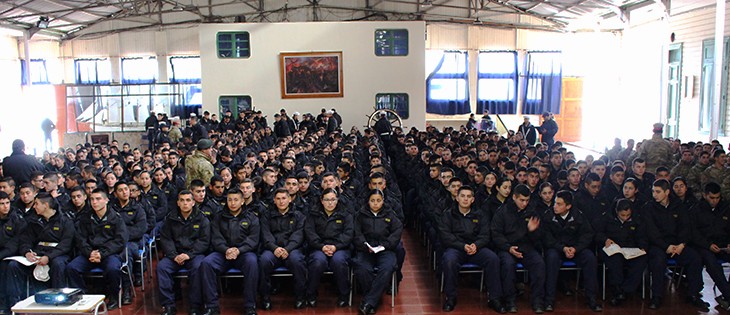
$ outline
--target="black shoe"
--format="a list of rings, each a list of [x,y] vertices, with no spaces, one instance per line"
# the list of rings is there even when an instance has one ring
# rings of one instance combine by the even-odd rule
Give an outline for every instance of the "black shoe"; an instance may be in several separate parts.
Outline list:
[[[176,308],[173,306],[166,306],[168,307],[163,307],[163,311],[162,311],[161,315],[176,315]]]
[[[688,303],[698,308],[700,311],[705,312],[709,311],[709,303],[705,302],[700,295],[692,295],[694,296],[689,296],[687,299]]]
[[[260,308],[264,310],[271,310],[272,308],[272,303],[270,298],[268,297],[262,297],[261,300],[261,304]]]
[[[716,302],[717,302],[719,307],[725,310],[730,310],[730,303],[724,296],[720,296],[715,298]]]
[[[109,298],[109,302],[107,304],[107,310],[114,310],[119,308],[119,301],[116,299],[118,298]]]
[[[220,315],[220,311],[218,307],[212,307],[210,308],[206,308],[204,314],[205,315]]]
[[[133,300],[132,288],[127,288],[123,289],[122,301],[122,305],[127,305],[132,304]]]
[[[620,293],[616,294],[616,299],[617,299],[622,302],[627,300],[627,295],[625,293],[621,292],[618,292]]]
[[[545,311],[543,306],[539,304],[535,304],[537,305],[533,305],[533,312],[536,314],[543,314]]]
[[[294,305],[295,309],[302,309],[306,307],[307,306],[307,302],[303,299],[297,299]]]
[[[358,310],[358,313],[361,315],[370,315],[375,314],[375,309],[373,306],[366,303],[362,303],[364,304],[361,304]]]
[[[516,305],[515,302],[516,301],[507,301],[505,307],[506,311],[510,313],[517,313],[518,310]]]
[[[257,312],[255,308],[253,307],[248,307],[244,309],[244,315],[257,315]]]
[[[544,309],[545,312],[553,312],[554,310],[554,304],[552,303],[546,303]]]
[[[205,313],[198,307],[191,307],[188,312],[189,315],[202,315]]]
[[[341,307],[340,308],[344,307],[348,307],[349,305],[349,298],[345,297],[347,298],[338,298],[337,305],[337,307]]]
[[[452,299],[447,298],[445,302],[444,303],[442,308],[444,312],[450,312],[454,310],[456,304],[456,300],[452,298]]]
[[[602,306],[596,302],[597,301],[593,298],[590,298],[587,303],[587,304],[589,308],[590,309],[595,312],[602,312]]]
[[[652,310],[656,310],[660,308],[662,303],[662,299],[659,297],[653,297],[650,302],[648,306],[648,308]]]
[[[564,295],[567,296],[573,296],[575,293],[574,294],[573,290],[569,289],[565,289],[563,292]]]
[[[141,287],[142,285],[142,281],[143,281],[141,276],[139,277],[135,277],[133,281],[134,288],[135,287]]]
[[[506,313],[507,312],[505,308],[499,300],[495,299],[494,300],[490,300],[488,303],[488,306],[496,312],[502,314]]]
[[[317,304],[317,299],[315,298],[311,299],[308,299],[306,303],[307,305],[307,307],[316,308]]]

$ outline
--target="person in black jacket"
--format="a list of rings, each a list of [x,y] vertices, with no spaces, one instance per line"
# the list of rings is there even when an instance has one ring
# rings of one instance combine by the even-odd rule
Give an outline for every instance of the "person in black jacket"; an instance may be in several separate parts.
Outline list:
[[[160,303],[163,307],[163,315],[176,315],[174,285],[173,275],[183,268],[188,271],[189,282],[195,284],[199,282],[198,277],[200,276],[198,268],[203,260],[210,244],[210,221],[202,212],[194,207],[193,193],[188,190],[183,190],[178,195],[177,203],[178,207],[177,211],[169,213],[165,220],[160,234],[159,245],[164,256],[157,265],[157,277],[160,296]],[[190,313],[200,312],[202,305],[201,285],[192,285],[189,294]]]
[[[41,193],[36,196],[34,206],[38,219],[28,222],[28,226],[19,237],[19,245],[17,253],[26,257],[29,261],[34,262],[39,266],[50,266],[51,288],[66,288],[66,275],[65,270],[73,244],[75,229],[72,221],[56,210],[58,205],[49,193]],[[9,285],[8,289],[9,305],[14,305],[25,295],[26,279],[33,272],[34,268],[26,266],[15,261],[11,261],[8,266]],[[36,278],[30,277],[31,283],[37,283]]]
[[[10,198],[8,194],[4,192],[0,192],[0,279],[6,280],[8,262],[2,259],[11,256],[16,255],[18,250],[20,236],[26,228],[27,224],[18,210],[13,210],[10,205]],[[6,314],[10,314],[10,308],[12,305],[8,299],[9,295],[6,285],[0,285],[0,312]]]
[[[458,272],[461,266],[467,263],[478,264],[486,274],[488,291],[490,299],[488,305],[500,314],[506,312],[500,301],[502,297],[502,286],[499,273],[499,260],[496,254],[487,247],[490,242],[490,223],[486,212],[474,207],[474,190],[469,186],[462,186],[458,191],[457,204],[444,212],[439,223],[439,228],[442,244],[445,249],[442,258],[443,283],[446,300],[443,306],[444,311],[449,312],[454,310],[456,303]]]
[[[558,126],[554,119],[552,113],[546,112],[542,114],[543,120],[543,124],[537,129],[542,136],[540,141],[547,143],[550,148],[555,142],[554,138],[558,131]]]
[[[321,206],[315,206],[307,215],[304,228],[307,244],[310,251],[308,258],[308,279],[306,295],[309,307],[316,307],[319,286],[322,273],[329,269],[333,271],[337,286],[338,298],[337,307],[346,307],[349,303],[350,282],[349,271],[349,262],[351,255],[351,246],[354,235],[353,216],[338,203],[338,194],[336,190],[330,188],[325,190],[321,196]]]
[[[396,248],[400,242],[403,226],[401,222],[392,210],[384,206],[385,194],[380,190],[372,190],[369,194],[367,204],[356,215],[354,219],[355,232],[354,243],[356,254],[353,261],[355,277],[363,293],[363,297],[358,310],[361,315],[374,314],[380,302],[382,295],[391,283],[391,278],[397,267]],[[377,274],[374,268],[378,269]]]
[[[37,171],[43,171],[44,169],[43,165],[33,156],[24,154],[25,146],[24,141],[17,139],[12,142],[12,152],[10,156],[4,158],[2,163],[3,175],[13,178],[18,186],[22,185],[24,183],[30,182],[31,178],[31,173]]]
[[[212,199],[208,198],[205,184],[200,179],[196,179],[192,181],[191,180],[190,189],[192,192],[195,203],[196,208],[207,217],[212,220],[212,218],[221,211],[222,207],[214,201]]]
[[[128,265],[134,276],[134,286],[141,286],[143,277],[142,270],[135,270],[139,268],[134,268],[134,259],[140,259],[139,250],[145,244],[141,244],[147,228],[146,213],[143,207],[136,202],[130,199],[130,189],[126,182],[121,181],[114,184],[114,194],[116,198],[112,203],[111,208],[119,214],[126,224],[128,236],[127,249],[129,253],[127,261]],[[133,299],[132,290],[132,284],[127,276],[122,278],[123,290],[122,305],[130,305]]]
[[[574,196],[574,206],[583,213],[585,217],[592,225],[601,218],[609,206],[609,202],[605,200],[601,191],[602,186],[600,177],[594,173],[590,173],[586,175],[583,187]]]
[[[259,218],[252,212],[246,211],[242,206],[244,201],[242,192],[236,188],[228,192],[226,205],[222,211],[215,215],[211,224],[211,245],[213,252],[205,257],[199,268],[200,274],[198,283],[192,283],[191,286],[199,286],[202,293],[203,303],[206,309],[204,314],[211,315],[220,315],[218,300],[217,276],[232,268],[240,270],[244,277],[243,283],[244,315],[256,315],[255,300],[259,277],[258,262],[256,252],[259,246],[260,232]]]
[[[122,217],[116,212],[107,207],[109,199],[105,191],[101,189],[95,189],[90,196],[93,213],[81,218],[76,236],[76,243],[78,256],[69,263],[66,268],[70,286],[86,291],[83,275],[94,268],[102,268],[107,288],[106,294],[109,298],[108,309],[115,309],[119,307],[117,296],[121,281],[122,274],[121,267],[123,258],[121,257],[126,249],[125,245],[129,239],[125,223]]]
[[[571,192],[563,190],[558,192],[553,207],[544,214],[542,222],[544,233],[546,272],[546,302],[545,307],[546,311],[552,310],[554,306],[559,273],[563,260],[573,260],[581,270],[583,283],[588,306],[592,310],[598,312],[602,311],[602,306],[596,301],[597,287],[597,260],[591,246],[594,234],[590,224],[581,212],[572,208],[573,196]]]
[[[606,248],[613,244],[617,245],[623,248],[638,248],[644,250],[648,248],[648,240],[646,236],[646,226],[639,217],[633,215],[632,201],[626,199],[619,199],[615,206],[615,211],[606,213],[595,228],[596,234],[595,238],[597,244],[602,245]],[[636,291],[641,282],[643,273],[647,266],[647,256],[645,255],[626,260],[622,254],[607,255],[604,250],[599,250],[599,254],[607,269],[608,278],[607,282],[613,292],[610,303],[615,306],[620,304],[632,293]],[[628,273],[624,273],[624,267],[628,267]]]
[[[492,239],[500,258],[503,292],[505,299],[505,307],[508,312],[517,312],[515,301],[517,294],[515,286],[516,264],[520,261],[529,272],[531,302],[534,313],[544,313],[545,263],[538,250],[540,243],[540,217],[529,204],[530,196],[529,188],[524,184],[516,186],[512,195],[512,200],[508,201],[496,211],[491,223],[492,233]]]
[[[261,296],[261,308],[267,310],[271,309],[272,305],[269,294],[270,288],[270,275],[277,267],[286,266],[294,277],[294,287],[296,296],[295,309],[301,309],[307,305],[305,298],[307,269],[305,262],[305,257],[301,250],[304,243],[304,231],[305,215],[290,208],[291,198],[285,188],[277,188],[273,194],[274,207],[265,211],[260,216],[261,224],[262,252],[259,257],[259,292]]]
[[[72,219],[75,224],[76,225],[82,216],[91,213],[91,208],[87,201],[87,194],[82,186],[76,186],[70,190],[70,201],[66,205],[63,210],[63,214]]]
[[[683,266],[688,282],[688,301],[704,312],[708,311],[709,304],[702,300],[701,292],[703,287],[702,276],[702,262],[698,253],[687,245],[691,242],[692,234],[690,217],[688,212],[684,211],[678,201],[670,199],[671,194],[669,181],[661,179],[654,182],[652,191],[653,201],[647,202],[642,210],[644,220],[647,224],[647,233],[650,243],[648,254],[649,264],[649,269],[652,279],[652,296],[648,309],[658,309],[661,305],[665,289],[667,261],[668,258],[674,259],[678,265]]]
[[[692,247],[698,252],[707,271],[722,295],[715,298],[720,307],[726,310],[730,310],[730,284],[725,276],[721,261],[730,261],[730,255],[727,250],[730,246],[730,208],[721,195],[721,187],[716,183],[708,183],[704,188],[703,199],[690,209],[690,215],[694,229]]]

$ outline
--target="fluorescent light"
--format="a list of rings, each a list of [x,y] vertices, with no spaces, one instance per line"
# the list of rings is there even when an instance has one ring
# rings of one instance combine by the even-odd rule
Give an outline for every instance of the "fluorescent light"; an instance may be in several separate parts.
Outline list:
[[[36,26],[41,29],[45,29],[48,28],[49,24],[49,18],[46,16],[40,16]]]

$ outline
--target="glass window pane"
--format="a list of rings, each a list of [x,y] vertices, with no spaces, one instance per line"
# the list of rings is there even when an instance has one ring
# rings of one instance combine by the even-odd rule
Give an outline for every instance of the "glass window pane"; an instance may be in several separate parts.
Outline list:
[[[459,52],[446,52],[442,66],[438,73],[447,74],[455,74],[466,73],[466,54]]]
[[[250,57],[250,36],[248,32],[227,32],[223,33],[218,33],[217,38],[217,44],[218,56],[221,58],[246,58]]]
[[[218,41],[231,41],[232,39],[232,34],[228,33],[218,33]]]
[[[514,53],[510,52],[503,52],[499,53],[489,52],[483,52],[478,54],[478,69],[479,73],[490,73],[509,74],[515,72],[515,62]]]
[[[513,79],[478,79],[478,100],[513,100],[515,93],[515,87]]]
[[[467,96],[467,81],[464,79],[431,79],[430,93],[431,99],[438,100],[466,100]]]

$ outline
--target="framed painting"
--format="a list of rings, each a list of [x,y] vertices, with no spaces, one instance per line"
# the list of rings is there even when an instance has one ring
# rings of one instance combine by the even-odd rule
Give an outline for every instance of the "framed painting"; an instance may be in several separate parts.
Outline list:
[[[280,68],[282,98],[314,98],[343,97],[343,81],[342,52],[298,52],[294,53],[280,53]]]

